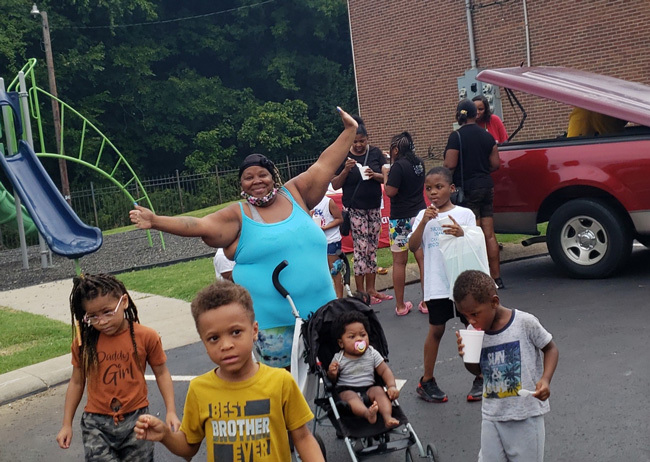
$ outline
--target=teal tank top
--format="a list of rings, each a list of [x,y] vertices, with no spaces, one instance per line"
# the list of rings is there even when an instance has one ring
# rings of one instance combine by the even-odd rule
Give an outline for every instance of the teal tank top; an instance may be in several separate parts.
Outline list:
[[[324,233],[293,198],[286,188],[282,188],[284,195],[292,201],[292,212],[285,220],[275,223],[259,223],[245,215],[241,201],[242,226],[238,244],[234,257],[236,264],[233,271],[233,278],[236,283],[242,285],[250,292],[260,330],[283,326],[293,326],[295,322],[289,302],[278,293],[272,282],[272,273],[276,266],[286,259],[289,265],[280,273],[279,280],[289,293],[303,319],[326,303],[336,298],[327,260],[327,241]]]

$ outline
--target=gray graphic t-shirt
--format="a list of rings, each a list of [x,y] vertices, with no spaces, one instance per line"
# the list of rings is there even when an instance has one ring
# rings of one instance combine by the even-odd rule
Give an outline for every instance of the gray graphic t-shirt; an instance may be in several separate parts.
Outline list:
[[[534,391],[537,382],[543,374],[543,355],[541,351],[552,339],[551,334],[545,330],[536,317],[528,313],[513,309],[513,314],[508,324],[501,331],[485,332],[481,354],[480,364],[484,379],[482,410],[483,418],[492,421],[520,420],[547,413],[550,409],[548,400],[541,401],[533,397],[519,397],[517,391],[523,388]]]

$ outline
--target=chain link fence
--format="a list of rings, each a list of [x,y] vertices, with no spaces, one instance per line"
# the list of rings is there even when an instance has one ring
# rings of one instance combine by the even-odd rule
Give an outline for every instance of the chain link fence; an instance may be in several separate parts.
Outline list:
[[[176,172],[170,175],[145,179],[141,181],[157,213],[164,215],[176,215],[240,199],[240,183],[237,168],[221,170],[217,167],[214,172],[201,174]],[[116,186],[98,186],[92,181],[85,185],[77,185],[71,192],[71,204],[73,209],[84,223],[106,230],[117,228],[131,224],[127,214],[133,205],[125,194]],[[305,171],[316,161],[317,157],[291,159],[287,157],[285,161],[276,165],[284,182]],[[16,248],[20,246],[15,221],[0,224],[0,249]],[[133,197],[140,197],[142,192],[137,190],[136,185],[126,186]],[[38,243],[37,235],[27,236],[27,245],[34,245]]]

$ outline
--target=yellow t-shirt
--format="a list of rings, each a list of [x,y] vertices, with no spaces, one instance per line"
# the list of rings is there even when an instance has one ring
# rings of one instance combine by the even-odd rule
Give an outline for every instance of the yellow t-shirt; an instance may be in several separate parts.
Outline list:
[[[180,429],[185,435],[188,443],[192,444],[199,443],[206,437],[207,461],[247,462],[251,461],[262,462],[290,461],[291,457],[287,431],[295,430],[313,419],[313,414],[294,380],[286,370],[273,368],[260,364],[259,369],[252,378],[241,382],[227,382],[218,377],[215,369],[191,380],[186,398],[182,423]]]
[[[627,123],[626,121],[599,113],[580,108],[574,107],[569,117],[569,124],[567,132],[567,137],[587,136],[593,136],[597,134],[601,135],[613,133],[618,133],[622,131]]]

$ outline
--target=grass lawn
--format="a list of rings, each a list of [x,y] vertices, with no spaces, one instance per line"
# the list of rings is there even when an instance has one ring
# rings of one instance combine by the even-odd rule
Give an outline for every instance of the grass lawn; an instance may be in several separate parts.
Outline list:
[[[4,307],[0,307],[0,374],[63,355],[69,352],[72,341],[71,326],[67,324],[39,315],[17,311]]]
[[[46,360],[69,352],[72,338],[70,326],[41,316],[0,307],[0,373],[2,373]],[[215,280],[212,258],[208,257],[161,267],[118,274],[117,276],[129,290],[153,294],[190,301],[200,289],[208,285]],[[377,251],[378,266],[390,267],[392,263],[392,254],[388,248],[382,248]],[[498,241],[504,243],[517,243],[530,236],[518,235],[497,235]],[[226,205],[222,205],[192,212],[192,216],[204,216]],[[541,224],[539,230],[543,235],[546,231],[546,224]],[[409,263],[415,263],[414,255],[409,251]],[[120,228],[123,232],[134,227]]]
[[[118,274],[117,278],[123,282],[128,290],[149,293],[187,301],[191,301],[199,290],[215,281],[215,273],[212,258],[208,257],[167,266]]]

